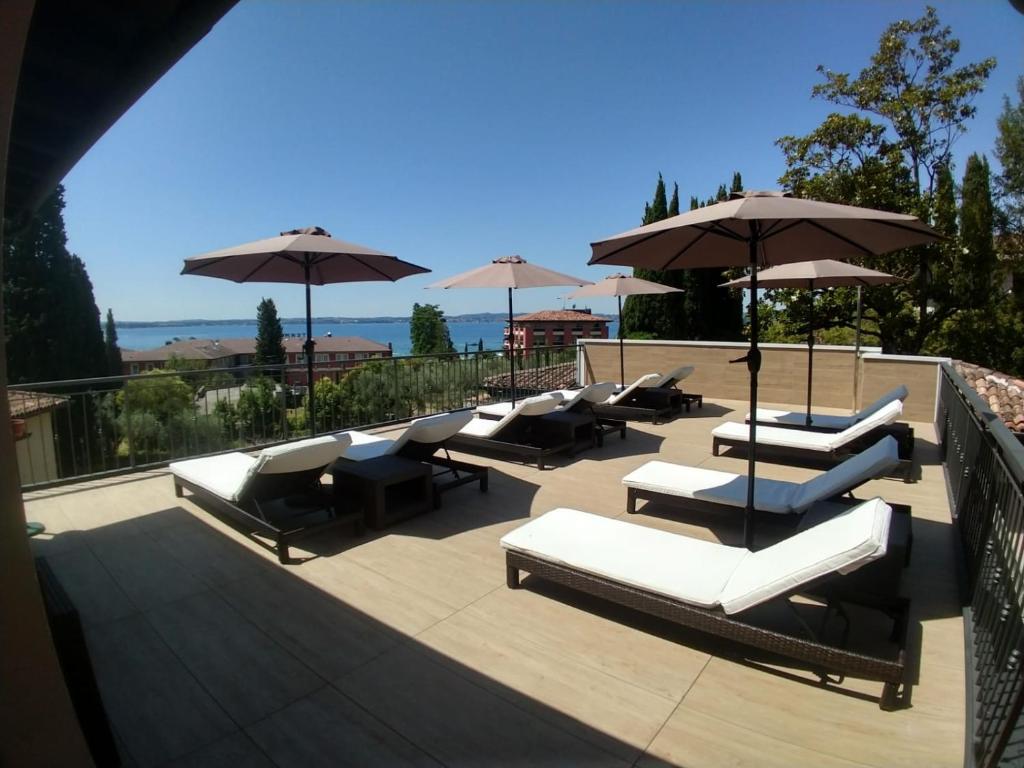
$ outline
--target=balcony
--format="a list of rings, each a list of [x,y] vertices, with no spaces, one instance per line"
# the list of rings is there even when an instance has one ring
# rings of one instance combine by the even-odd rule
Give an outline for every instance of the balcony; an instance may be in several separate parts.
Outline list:
[[[507,589],[499,537],[550,508],[565,506],[625,518],[624,474],[653,458],[743,473],[744,459],[710,455],[710,430],[722,421],[744,417],[745,401],[707,398],[704,408],[660,426],[631,423],[629,435],[546,470],[494,460],[488,495],[469,485],[446,494],[442,509],[358,539],[343,530],[303,541],[308,561],[288,566],[187,497],[175,499],[169,474],[162,467],[26,492],[27,517],[46,524],[46,533],[31,540],[37,554],[46,557],[81,612],[100,690],[126,764],[155,767],[176,761],[272,765],[357,764],[758,765],[958,766],[964,764],[965,702],[964,625],[957,588],[956,539],[934,425],[926,420],[916,422],[918,482],[875,479],[860,492],[913,506],[915,546],[902,591],[912,600],[910,706],[891,713],[877,708],[880,684],[848,680],[825,689],[811,670],[762,658],[745,658],[725,643],[528,578],[520,591]],[[629,518],[633,523],[739,545],[739,516],[694,518],[657,505]],[[802,481],[816,472],[764,462],[758,475]]]

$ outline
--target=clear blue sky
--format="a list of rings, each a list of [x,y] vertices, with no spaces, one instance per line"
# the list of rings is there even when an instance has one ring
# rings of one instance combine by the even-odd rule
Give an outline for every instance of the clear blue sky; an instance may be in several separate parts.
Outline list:
[[[433,274],[387,283],[350,284],[313,288],[314,315],[407,315],[414,301],[437,303],[449,314],[505,309],[501,291],[422,289],[434,281],[508,253],[594,281],[613,271],[587,267],[589,242],[637,225],[660,172],[679,185],[684,209],[691,193],[705,198],[738,169],[748,189],[775,188],[785,166],[773,141],[785,134],[806,134],[820,123],[831,105],[809,98],[818,65],[855,73],[865,66],[888,22],[922,15],[924,3],[900,2],[251,2],[243,0],[103,137],[66,178],[68,245],[86,261],[101,312],[111,307],[119,320],[253,317],[260,296],[274,297],[282,316],[300,316],[305,312],[301,286],[233,283],[178,275],[184,257],[306,226],[321,225],[337,237],[371,246],[433,269]],[[960,64],[995,55],[999,61],[968,132],[957,144],[958,176],[969,152],[992,153],[1001,101],[1024,71],[1024,18],[1005,0],[936,3],[941,19],[962,42]],[[557,307],[566,288],[516,291],[517,311]],[[614,299],[592,303],[597,311],[612,311]]]

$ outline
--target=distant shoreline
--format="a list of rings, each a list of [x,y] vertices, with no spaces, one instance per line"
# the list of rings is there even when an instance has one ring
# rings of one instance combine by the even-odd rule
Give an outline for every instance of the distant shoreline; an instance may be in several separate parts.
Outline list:
[[[157,321],[116,321],[115,326],[121,328],[137,328],[190,326],[257,325],[257,321],[252,318],[215,320],[207,319],[192,319]],[[383,316],[381,317],[312,317],[313,324],[363,324],[408,323],[411,317]],[[506,321],[507,317],[506,313],[474,313],[476,314],[445,315],[446,321],[453,323],[473,323]],[[295,318],[280,318],[282,324],[297,324],[306,322],[305,316]],[[614,321],[615,317],[594,313]]]

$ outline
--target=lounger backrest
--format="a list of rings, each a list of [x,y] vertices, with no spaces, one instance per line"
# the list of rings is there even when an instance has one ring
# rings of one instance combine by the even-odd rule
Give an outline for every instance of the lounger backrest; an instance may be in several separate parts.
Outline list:
[[[655,387],[665,387],[674,384],[675,382],[686,378],[694,372],[695,367],[690,365],[682,365],[661,377],[657,382],[651,385]]]
[[[515,407],[499,421],[495,423],[489,434],[496,435],[520,416],[539,416],[552,412],[560,402],[560,398],[549,394],[543,394],[518,401]]]
[[[613,405],[631,396],[634,391],[639,388],[646,388],[654,386],[654,383],[662,377],[657,373],[651,373],[640,377],[618,394],[611,397],[606,401],[607,404]]]
[[[263,449],[260,453],[253,467],[253,474],[279,474],[299,472],[327,466],[338,459],[351,442],[351,437],[345,433],[307,439]]]
[[[598,382],[586,386],[574,393],[571,398],[564,401],[560,407],[564,410],[570,410],[582,404],[595,404],[605,402],[614,392],[615,388],[615,384],[611,382]]]
[[[899,465],[898,442],[893,436],[885,436],[870,448],[851,457],[812,479],[800,485],[790,502],[795,513],[803,512],[814,503],[831,498],[867,481],[884,474]]]
[[[855,421],[861,421],[871,416],[894,400],[905,401],[909,394],[908,388],[904,385],[899,386],[887,392],[871,404],[861,409],[855,416]]]
[[[409,442],[437,445],[444,442],[453,436],[474,417],[470,410],[446,413],[416,419],[411,422],[407,428],[388,448],[386,454],[396,454]]]
[[[886,554],[892,508],[878,498],[865,502],[835,517],[757,552],[752,552],[740,562],[723,589],[719,599],[723,610],[729,614],[736,613],[814,582],[832,573],[848,573]]]
[[[830,448],[836,448],[845,445],[879,427],[896,421],[902,413],[903,405],[902,401],[896,400],[884,406],[875,413],[868,417],[855,423],[841,432],[837,433],[829,442]]]

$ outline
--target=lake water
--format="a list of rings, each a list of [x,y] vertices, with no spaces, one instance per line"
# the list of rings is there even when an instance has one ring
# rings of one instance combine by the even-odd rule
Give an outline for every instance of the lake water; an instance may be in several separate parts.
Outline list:
[[[122,348],[138,350],[153,349],[177,338],[184,340],[192,337],[205,339],[253,338],[257,329],[256,323],[213,325],[169,325],[149,327],[117,327],[118,343]],[[324,336],[329,330],[334,336],[358,336],[384,344],[391,342],[394,356],[409,355],[411,346],[408,321],[386,323],[313,323],[314,337]],[[470,350],[477,348],[478,341],[482,339],[486,350],[501,349],[505,322],[448,322],[449,332],[456,350],[463,351],[468,343]],[[282,323],[284,333],[305,337],[305,323]],[[617,322],[611,322],[609,335],[614,338],[617,333]]]

